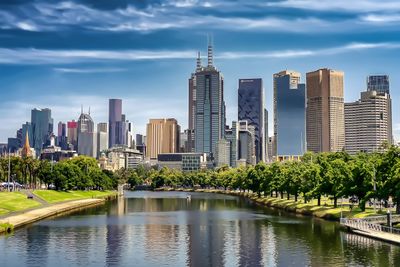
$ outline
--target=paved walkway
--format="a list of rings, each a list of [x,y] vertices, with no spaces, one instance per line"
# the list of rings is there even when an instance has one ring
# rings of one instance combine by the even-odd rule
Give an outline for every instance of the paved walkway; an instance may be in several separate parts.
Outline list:
[[[32,210],[26,211],[20,214],[10,215],[2,219],[0,219],[0,223],[10,223],[16,228],[29,224],[48,217],[60,214],[66,212],[75,210],[79,210],[79,209],[104,203],[106,201],[103,199],[81,199],[83,200],[78,200],[66,202],[58,204],[51,205],[46,207],[37,208]]]

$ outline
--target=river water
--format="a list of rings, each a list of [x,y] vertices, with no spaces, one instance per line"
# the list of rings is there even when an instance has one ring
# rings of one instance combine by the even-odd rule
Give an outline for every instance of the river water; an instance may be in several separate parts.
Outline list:
[[[108,202],[103,206],[88,209],[60,217],[44,220],[17,230],[9,236],[0,236],[0,266],[82,266],[86,267],[111,266],[400,266],[400,247],[342,231],[336,223],[308,217],[299,216],[261,207],[241,198],[224,195],[201,193],[167,192],[127,192],[124,198]],[[191,194],[191,200],[187,199],[187,194]]]

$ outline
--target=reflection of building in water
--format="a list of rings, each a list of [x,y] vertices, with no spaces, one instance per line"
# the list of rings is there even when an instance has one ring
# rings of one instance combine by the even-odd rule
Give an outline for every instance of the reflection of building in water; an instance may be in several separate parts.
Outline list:
[[[118,196],[117,205],[117,211],[118,215],[122,215],[126,214],[126,209],[127,211],[126,206],[127,206],[126,203],[127,200],[122,196],[120,196],[119,198]]]
[[[276,241],[277,243],[276,237],[274,233],[273,227],[270,224],[261,226],[261,241],[260,245],[262,256],[262,264],[265,266],[277,266],[276,257],[277,252],[276,247]]]
[[[27,228],[26,233],[26,245],[24,242],[20,242],[19,247],[21,251],[25,249],[27,254],[26,262],[26,266],[39,266],[47,262],[49,250],[49,238],[45,238],[50,234],[50,228],[45,226],[46,227],[37,227]],[[26,248],[23,248],[24,244]]]
[[[241,254],[239,262],[239,266],[258,266],[262,265],[262,256],[260,244],[261,242],[261,236],[259,232],[260,223],[262,222],[255,220],[251,219],[245,220],[240,221],[238,225],[239,229],[240,237],[240,250]]]

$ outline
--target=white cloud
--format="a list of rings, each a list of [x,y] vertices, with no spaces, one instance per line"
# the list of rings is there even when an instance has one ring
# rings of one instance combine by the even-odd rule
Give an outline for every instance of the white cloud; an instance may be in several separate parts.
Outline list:
[[[79,73],[83,74],[98,73],[105,73],[124,72],[128,70],[124,68],[54,68],[54,71],[64,73]]]
[[[12,49],[0,48],[0,64],[64,64],[79,63],[125,61],[154,60],[195,59],[196,52],[191,50],[179,51],[121,50],[54,50],[32,49]],[[253,51],[249,52],[243,51],[238,52],[226,51],[222,51],[217,54],[215,58],[226,59],[257,58],[291,58],[309,56],[332,55],[356,51],[360,51],[370,49],[396,49],[400,48],[400,43],[394,42],[390,43],[351,43],[341,46],[319,49],[295,49],[279,50]],[[72,72],[72,69],[58,67],[58,71]],[[96,71],[101,71],[101,69],[97,69]]]
[[[388,24],[399,23],[400,21],[400,14],[367,14],[369,15],[362,16],[361,19],[366,22],[377,24]]]
[[[20,22],[16,23],[16,26],[21,29],[27,31],[38,31],[38,30],[37,26],[36,26],[29,22]]]
[[[372,0],[334,0],[336,1],[328,0],[285,0],[281,1],[268,2],[264,5],[268,6],[290,8],[295,8],[308,10],[327,11],[335,11],[339,10],[353,12],[368,12],[385,11],[392,12],[396,10],[400,10],[400,5],[398,0],[378,0],[380,1]]]

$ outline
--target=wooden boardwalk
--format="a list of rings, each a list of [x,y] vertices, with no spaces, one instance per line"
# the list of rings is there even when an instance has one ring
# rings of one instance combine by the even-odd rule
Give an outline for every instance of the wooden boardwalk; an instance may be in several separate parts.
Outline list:
[[[387,216],[373,216],[375,217],[360,219],[353,219],[343,218],[340,220],[340,224],[346,227],[351,231],[355,233],[370,237],[400,245],[400,229],[395,228],[382,225],[382,224],[387,222]],[[393,215],[390,222],[400,222],[400,215]]]

